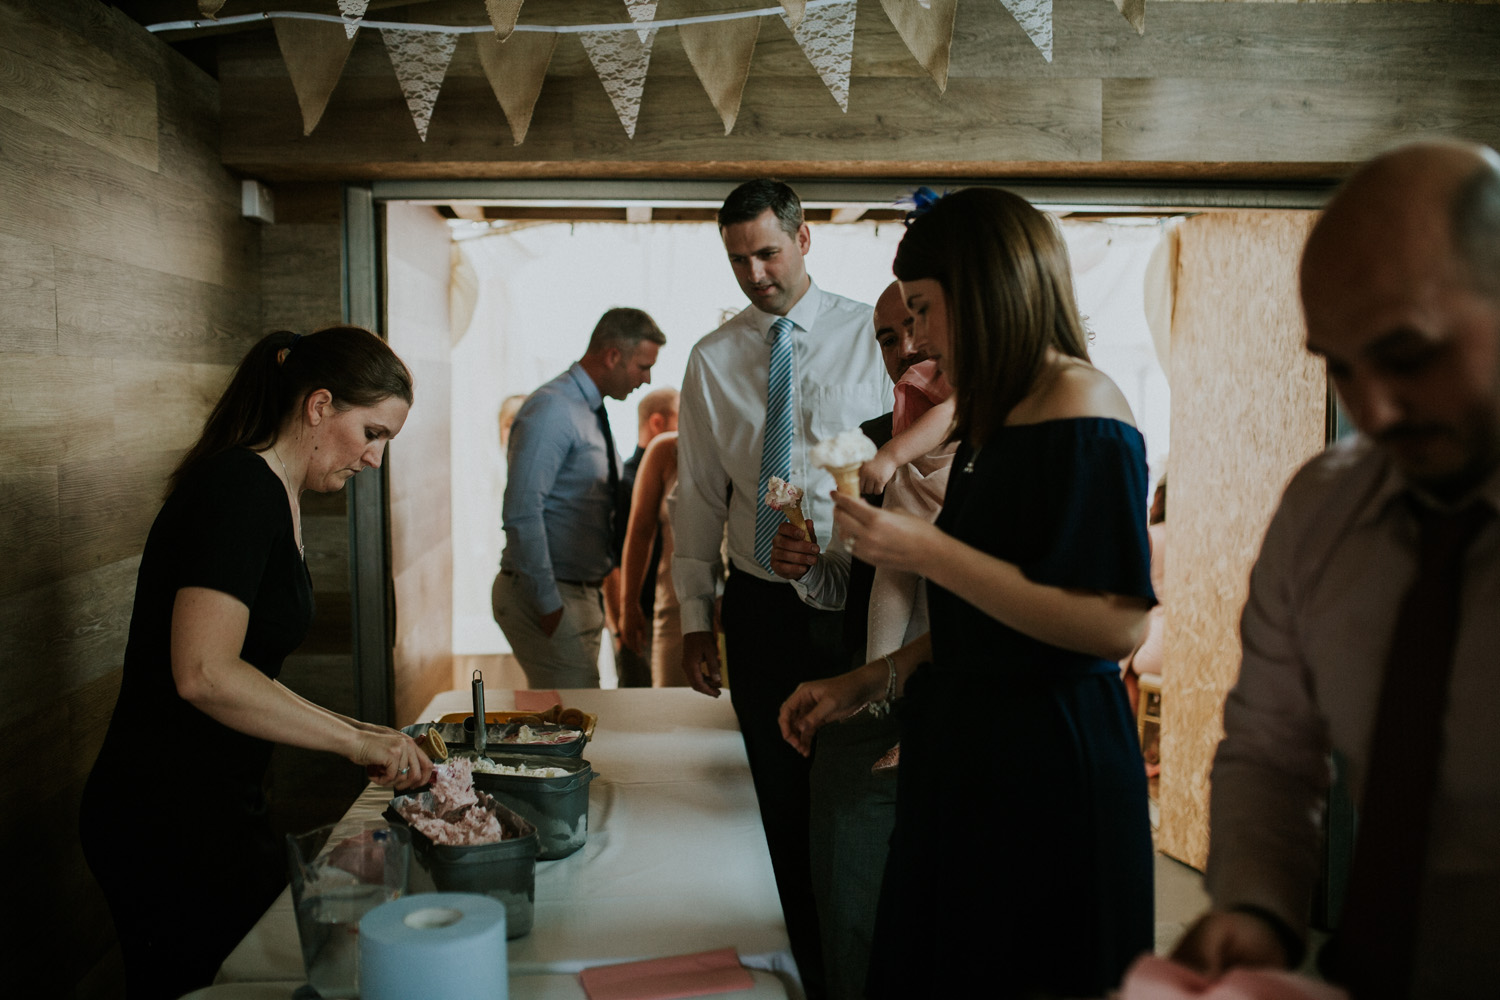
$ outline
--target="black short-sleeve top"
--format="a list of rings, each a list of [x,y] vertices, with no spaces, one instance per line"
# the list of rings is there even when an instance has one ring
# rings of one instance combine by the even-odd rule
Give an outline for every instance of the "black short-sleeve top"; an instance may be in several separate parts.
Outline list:
[[[225,727],[177,695],[170,659],[172,609],[179,589],[198,586],[226,593],[245,604],[250,612],[240,657],[272,679],[279,675],[285,657],[305,639],[314,610],[310,576],[297,546],[286,489],[264,459],[247,449],[234,449],[206,460],[183,480],[165,502],[150,531],[140,565],[119,698],[99,765],[108,766],[108,756],[146,752],[145,741],[159,753],[166,735],[181,753],[175,767],[210,766],[217,780],[238,777],[258,785],[269,759],[272,744]]]

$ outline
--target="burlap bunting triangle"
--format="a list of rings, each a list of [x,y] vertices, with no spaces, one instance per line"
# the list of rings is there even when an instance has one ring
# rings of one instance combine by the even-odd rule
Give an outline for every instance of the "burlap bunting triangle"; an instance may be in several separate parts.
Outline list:
[[[1145,6],[1146,0],[1114,0],[1115,6],[1140,36],[1144,34],[1145,12]]]
[[[497,36],[502,41],[506,40],[513,32],[524,0],[485,0],[486,9]]]
[[[1052,0],[1001,0],[1043,55],[1047,62],[1052,62],[1053,25],[1052,8]]]
[[[927,0],[919,6],[911,4],[908,0],[881,0],[885,12],[909,49],[922,67],[927,70],[942,91],[946,91],[946,85],[957,0]]]
[[[747,18],[738,20],[682,25],[678,30],[684,49],[695,72],[724,124],[725,134],[729,135],[735,124],[758,35],[760,18]]]
[[[344,30],[344,25],[338,23],[277,18],[273,20],[273,28],[301,110],[305,135],[311,134],[318,124],[333,90],[337,84],[354,41]]]
[[[624,31],[580,33],[580,37],[591,62],[629,138],[634,137],[656,29],[651,29],[643,43],[633,32]]]
[[[643,22],[650,22],[654,20],[659,0],[625,0],[631,20],[638,23]],[[654,29],[644,27],[637,30],[637,35],[642,43],[646,43],[648,34]]]
[[[381,33],[420,138],[425,142],[432,113],[441,85],[459,37],[457,33],[416,31],[384,28]]]
[[[805,15],[806,0],[781,0],[781,5],[785,12],[783,16],[791,27],[795,28],[801,24]]]
[[[203,16],[210,18],[216,18],[219,12],[228,0],[197,0],[197,5],[200,12]]]
[[[814,8],[804,16],[800,24],[794,24],[786,12],[781,15],[793,32],[796,40],[843,111],[847,112],[857,0],[839,0],[841,1]]]
[[[513,34],[506,40],[483,34],[475,34],[481,64],[510,127],[515,145],[521,144],[526,137],[531,119],[558,37],[556,32],[522,32]]]

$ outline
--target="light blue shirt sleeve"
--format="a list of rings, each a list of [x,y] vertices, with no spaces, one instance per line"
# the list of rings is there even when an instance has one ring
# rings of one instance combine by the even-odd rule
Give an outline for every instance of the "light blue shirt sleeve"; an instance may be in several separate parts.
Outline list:
[[[541,615],[562,608],[562,600],[557,587],[544,515],[547,500],[572,449],[573,422],[565,402],[554,396],[541,396],[528,401],[526,419],[515,419],[508,450],[509,471],[503,499],[503,525],[506,538],[505,566],[522,577]]]

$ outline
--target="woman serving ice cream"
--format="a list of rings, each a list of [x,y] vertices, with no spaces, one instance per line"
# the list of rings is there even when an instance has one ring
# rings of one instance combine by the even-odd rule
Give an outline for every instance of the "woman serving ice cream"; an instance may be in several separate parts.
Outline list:
[[[402,429],[413,397],[410,372],[382,340],[360,327],[332,327],[304,337],[282,331],[262,338],[243,359],[200,436],[169,479],[169,492],[142,554],[117,706],[81,803],[80,832],[86,859],[107,898],[119,937],[130,999],[178,996],[209,983],[220,963],[284,885],[283,851],[271,836],[262,784],[274,742],[334,752],[367,769],[378,783],[404,788],[424,784],[432,766],[410,737],[391,729],[350,719],[309,702],[275,680],[285,659],[307,634],[313,611],[311,582],[302,551],[300,504],[303,491],[335,492],[361,469],[379,466],[386,443]]]

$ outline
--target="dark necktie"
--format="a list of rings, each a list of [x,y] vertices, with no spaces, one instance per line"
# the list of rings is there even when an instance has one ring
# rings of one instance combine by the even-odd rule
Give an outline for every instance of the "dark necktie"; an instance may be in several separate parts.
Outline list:
[[[1441,778],[1443,728],[1459,624],[1465,550],[1494,514],[1489,506],[1477,503],[1454,515],[1439,514],[1415,504],[1420,530],[1417,576],[1400,605],[1379,698],[1342,926],[1326,959],[1329,977],[1349,988],[1356,1000],[1410,997],[1421,891],[1427,867],[1433,804]]]
[[[625,527],[625,518],[622,514],[622,502],[617,454],[608,418],[603,403],[594,410],[604,440],[608,463],[608,495],[610,499],[610,556],[618,564],[623,546]],[[625,502],[628,506],[628,498],[624,498]]]

